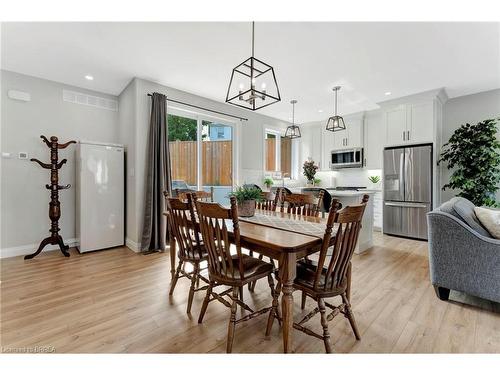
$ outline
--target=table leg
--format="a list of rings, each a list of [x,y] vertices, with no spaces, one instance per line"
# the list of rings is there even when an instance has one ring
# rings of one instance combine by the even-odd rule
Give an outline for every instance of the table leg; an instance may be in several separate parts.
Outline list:
[[[170,235],[169,242],[170,251],[171,275],[171,280],[175,279],[174,278],[176,267],[176,244],[175,240],[172,235]]]
[[[284,353],[289,353],[293,351],[293,310],[294,306],[293,295],[293,283],[296,273],[296,257],[294,253],[289,254],[284,254],[281,260],[280,268],[282,285],[282,304],[283,326],[283,337]]]

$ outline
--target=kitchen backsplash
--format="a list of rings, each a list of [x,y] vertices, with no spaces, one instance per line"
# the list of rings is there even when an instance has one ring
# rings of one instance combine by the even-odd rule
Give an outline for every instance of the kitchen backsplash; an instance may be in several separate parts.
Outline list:
[[[316,173],[317,178],[321,179],[320,186],[325,187],[348,186],[365,186],[368,188],[380,188],[380,182],[378,187],[368,180],[369,175],[370,176],[376,175],[381,177],[382,170],[353,169],[345,169],[338,171],[320,171]]]

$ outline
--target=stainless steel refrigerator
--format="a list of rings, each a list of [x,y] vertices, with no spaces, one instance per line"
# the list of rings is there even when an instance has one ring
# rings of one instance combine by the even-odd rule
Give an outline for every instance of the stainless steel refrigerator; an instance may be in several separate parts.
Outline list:
[[[432,208],[432,144],[404,147],[389,147],[384,149],[384,194],[383,217],[383,232],[387,234],[427,240],[427,228],[426,215]]]

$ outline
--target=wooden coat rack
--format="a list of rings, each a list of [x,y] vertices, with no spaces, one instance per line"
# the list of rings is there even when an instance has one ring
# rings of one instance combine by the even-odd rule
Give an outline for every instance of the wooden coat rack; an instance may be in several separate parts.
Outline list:
[[[58,150],[65,148],[76,141],[73,140],[63,144],[58,144],[58,138],[55,136],[50,137],[50,142],[46,137],[42,135],[39,137],[42,138],[44,143],[50,148],[50,164],[41,162],[40,160],[34,158],[29,159],[37,163],[42,167],[51,170],[51,177],[50,184],[46,184],[46,188],[50,190],[51,194],[51,200],[49,204],[49,217],[51,221],[50,231],[51,235],[42,240],[36,252],[25,256],[24,259],[31,259],[40,253],[44,247],[50,244],[53,245],[59,245],[59,247],[64,256],[69,257],[70,255],[67,251],[70,246],[65,245],[62,237],[58,233],[60,229],[58,223],[61,213],[60,213],[59,190],[69,189],[71,186],[70,184],[63,186],[59,185],[59,180],[58,171],[68,160],[64,159],[59,162],[58,159]]]

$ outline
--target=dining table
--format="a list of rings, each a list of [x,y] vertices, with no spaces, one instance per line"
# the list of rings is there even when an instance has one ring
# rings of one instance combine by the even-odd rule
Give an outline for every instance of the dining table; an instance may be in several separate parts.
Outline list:
[[[239,217],[240,242],[242,248],[253,251],[278,261],[278,270],[282,285],[282,294],[281,299],[282,313],[283,347],[284,354],[293,352],[293,322],[294,310],[293,285],[296,274],[296,267],[297,261],[319,251],[323,240],[323,236],[326,226],[326,219],[299,215],[276,211],[266,211],[257,209],[253,217]],[[174,237],[169,236],[171,269],[172,279],[175,271],[176,253],[176,245]],[[226,223],[230,241],[234,241],[233,223],[228,219]],[[348,299],[350,292],[351,266],[348,268]],[[331,245],[335,240],[336,226],[334,225],[330,241]]]

